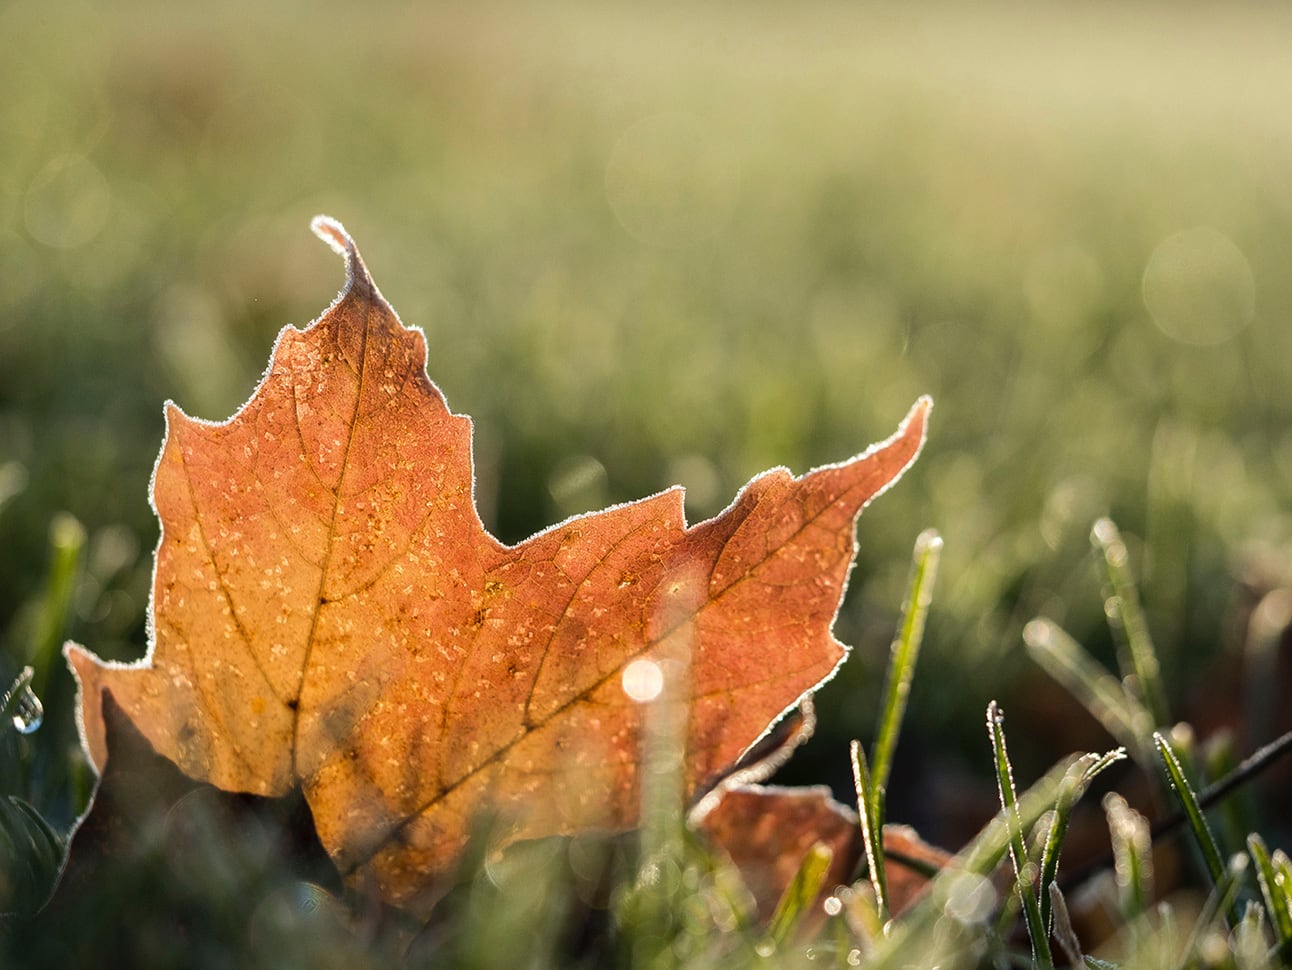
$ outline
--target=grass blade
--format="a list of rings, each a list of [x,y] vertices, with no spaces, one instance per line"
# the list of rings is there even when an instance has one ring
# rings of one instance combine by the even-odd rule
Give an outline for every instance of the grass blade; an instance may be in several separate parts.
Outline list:
[[[1106,612],[1114,632],[1120,634],[1123,647],[1121,662],[1124,681],[1133,675],[1141,699],[1151,716],[1154,727],[1169,723],[1168,708],[1158,660],[1129,567],[1127,549],[1115,524],[1110,519],[1102,518],[1093,526],[1091,540],[1102,553],[1110,589]]]
[[[1289,902],[1287,885],[1279,879],[1268,849],[1260,835],[1254,832],[1247,836],[1247,844],[1250,856],[1255,864],[1258,884],[1280,947],[1292,946],[1292,906]]]
[[[37,811],[21,799],[11,796],[0,796],[0,914],[32,915],[46,902],[52,890],[62,862],[63,846],[59,837]]]
[[[1016,885],[1031,942],[1034,965],[1046,970],[1053,967],[1053,960],[1049,944],[1048,928],[1042,919],[1039,901],[1033,887],[1033,878],[1036,866],[1029,861],[1007,747],[1003,726],[1004,714],[993,699],[987,707],[987,724],[994,754],[999,796],[1009,829],[1009,844],[1016,877]]]
[[[1220,913],[1234,913],[1230,926],[1237,926],[1236,902],[1249,862],[1247,855],[1240,853],[1232,857],[1214,886],[1197,918],[1188,943],[1181,958],[1180,968],[1194,966],[1194,957],[1204,936],[1208,933]]]
[[[1152,728],[1152,717],[1133,695],[1129,694],[1115,677],[1098,664],[1070,635],[1048,619],[1038,618],[1028,623],[1023,630],[1024,643],[1032,659],[1056,681],[1076,697],[1119,743],[1142,756],[1150,751],[1145,741]]]
[[[1119,748],[1101,755],[1089,754],[1081,756],[1070,768],[1056,800],[1055,809],[1042,854],[1039,894],[1042,922],[1047,927],[1052,926],[1051,891],[1050,887],[1055,885],[1060,854],[1073,807],[1085,792],[1093,778],[1111,765],[1125,758],[1125,749]]]
[[[1103,800],[1114,856],[1114,868],[1123,920],[1129,924],[1148,911],[1153,893],[1153,871],[1149,822],[1140,813],[1131,808],[1123,797],[1111,791]]]
[[[926,530],[917,537],[914,547],[912,569],[901,627],[893,643],[881,711],[871,758],[871,776],[874,791],[883,792],[886,788],[922,638],[943,542],[935,530]]]
[[[997,894],[988,876],[996,869],[1010,848],[1012,825],[1005,812],[998,813],[933,879],[924,898],[892,924],[892,932],[877,943],[868,967],[873,970],[914,965],[931,965],[945,960],[949,946],[980,944],[988,931],[985,924],[996,907]],[[1032,828],[1044,813],[1051,810],[1066,786],[1072,783],[1071,768],[1076,759],[1067,759],[1052,768],[1046,775],[1017,798],[1015,815],[1023,831]]]
[[[86,541],[86,531],[77,519],[68,513],[60,513],[52,519],[49,534],[51,559],[45,587],[27,649],[28,660],[34,671],[32,689],[39,696],[45,696],[50,668],[58,660],[72,612],[72,601]]]
[[[1271,865],[1275,874],[1275,883],[1282,898],[1288,902],[1289,909],[1292,909],[1292,861],[1282,849],[1275,849],[1271,856]],[[1292,944],[1280,944],[1278,949],[1280,958],[1285,965],[1292,965]]]
[[[1267,956],[1268,949],[1264,928],[1265,912],[1259,903],[1250,899],[1246,905],[1240,922],[1232,934],[1231,945],[1236,966],[1242,970],[1263,970],[1270,966]]]
[[[1050,907],[1054,915],[1054,935],[1071,967],[1081,967],[1084,963],[1081,947],[1061,890],[1057,884],[1051,883],[1046,894],[1049,898]]]
[[[813,845],[805,855],[794,877],[780,898],[768,925],[766,940],[778,949],[789,941],[805,915],[819,896],[833,856],[833,851],[827,844],[817,842]]]
[[[854,740],[850,748],[851,758],[869,879],[874,890],[877,920],[880,926],[888,921],[887,889],[884,862],[882,830],[883,790],[874,788],[874,783],[867,766],[865,754],[859,742]]]
[[[917,537],[914,547],[911,576],[904,606],[902,623],[891,647],[891,656],[872,755],[872,769],[858,741],[852,742],[851,757],[869,877],[874,890],[878,920],[881,925],[889,919],[882,833],[885,810],[885,793],[921,643],[942,545],[941,537],[933,530],[926,530]]]
[[[1227,875],[1220,851],[1200,806],[1196,794],[1188,781],[1179,759],[1165,736],[1160,732],[1154,732],[1153,737],[1164,767],[1169,784],[1186,815],[1188,822],[1214,885],[1218,888]],[[1237,925],[1238,915],[1237,910],[1230,907],[1226,909],[1230,927]]]

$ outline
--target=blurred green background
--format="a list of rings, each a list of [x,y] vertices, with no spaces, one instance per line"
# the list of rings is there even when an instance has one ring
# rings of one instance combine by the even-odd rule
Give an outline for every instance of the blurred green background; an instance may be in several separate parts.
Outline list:
[[[1292,531],[1292,100],[1292,9],[1271,5],[978,4],[959,6],[848,4],[480,4],[467,9],[342,3],[86,4],[9,0],[0,14],[0,624],[5,678],[70,635],[108,657],[141,656],[155,523],[146,498],[168,397],[195,416],[224,419],[255,386],[278,328],[321,313],[342,283],[341,263],[306,228],[318,211],[343,220],[393,306],[428,335],[431,373],[455,410],[475,416],[480,510],[500,537],[511,542],[566,516],[685,482],[692,521],[717,512],[755,472],[782,463],[797,471],[846,457],[890,433],[919,393],[936,398],[928,450],[907,477],[861,518],[858,569],[836,629],[857,653],[820,699],[821,735],[789,777],[847,777],[845,739],[868,734],[916,533],[933,526],[947,541],[907,733],[908,750],[960,749],[988,769],[980,712],[993,696],[1031,725],[1071,713],[1071,724],[1013,745],[1026,771],[1079,744],[1107,745],[1091,720],[1051,700],[1020,648],[1021,624],[1042,611],[1108,656],[1100,583],[1086,537],[1096,516],[1110,513],[1126,532],[1169,682],[1179,706],[1235,664],[1246,585],[1282,584]],[[80,543],[86,543],[68,593],[70,621],[42,612],[56,547]],[[44,683],[47,744],[72,744],[70,692],[57,660]],[[50,780],[43,809],[67,818]]]

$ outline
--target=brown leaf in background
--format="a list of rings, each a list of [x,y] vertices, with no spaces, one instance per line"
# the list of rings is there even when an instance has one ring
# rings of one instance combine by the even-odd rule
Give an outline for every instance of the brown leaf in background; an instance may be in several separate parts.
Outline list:
[[[774,786],[740,785],[721,790],[711,809],[694,822],[694,827],[727,855],[740,872],[742,880],[754,898],[760,921],[767,921],[813,845],[820,842],[832,850],[831,861],[820,892],[823,897],[849,882],[863,851],[858,816],[833,799],[830,790],[823,786],[787,788]]]
[[[761,921],[768,919],[814,843],[821,843],[832,849],[831,863],[822,886],[821,898],[833,894],[838,886],[849,884],[862,859],[863,847],[858,814],[835,800],[829,789],[822,786],[794,788],[740,784],[715,793],[711,807],[693,826],[731,859],[754,898]],[[904,857],[934,868],[940,868],[950,861],[951,854],[923,842],[912,828],[902,825],[884,825],[883,834],[889,908],[898,915],[922,893],[929,880],[924,874],[900,861]]]
[[[680,488],[562,523],[510,548],[485,532],[474,506],[470,419],[451,413],[427,374],[423,333],[405,328],[381,296],[342,226],[320,217],[313,228],[346,258],[349,282],[332,306],[305,331],[286,327],[277,341],[269,371],[247,404],[224,424],[200,422],[167,405],[167,436],[154,475],[153,502],[163,526],[155,567],[149,655],[134,666],[106,663],[73,645],[66,652],[82,686],[82,734],[96,766],[105,762],[102,692],[107,690],[154,748],[192,777],[229,790],[274,796],[302,786],[322,842],[343,874],[409,910],[424,911],[462,848],[472,814],[483,804],[517,814],[516,838],[570,832],[586,826],[631,827],[637,819],[643,711],[624,688],[653,690],[663,678],[685,711],[683,778],[689,796],[714,783],[785,712],[834,673],[846,652],[830,633],[855,550],[853,528],[858,512],[911,464],[922,444],[930,401],[921,398],[894,437],[854,459],[797,478],[778,468],[754,478],[719,517],[687,527]]]

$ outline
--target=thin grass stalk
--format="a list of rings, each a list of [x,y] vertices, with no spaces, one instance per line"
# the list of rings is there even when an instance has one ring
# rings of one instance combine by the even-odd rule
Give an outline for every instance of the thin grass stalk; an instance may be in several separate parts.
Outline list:
[[[1029,860],[1007,748],[1003,725],[1004,716],[994,699],[987,707],[987,724],[994,754],[999,796],[1010,830],[1010,850],[1017,882],[1017,888],[1032,946],[1033,963],[1044,970],[1054,967],[1049,943],[1048,927],[1042,919],[1039,901],[1032,885],[1032,878],[1035,867]]]
[[[882,789],[875,789],[873,779],[868,769],[865,753],[858,741],[853,740],[850,747],[851,760],[869,879],[875,894],[876,917],[880,926],[887,922],[889,914],[882,832],[882,817],[879,813],[883,809],[884,793]]]
[[[1133,674],[1142,700],[1151,715],[1154,727],[1169,723],[1169,711],[1158,659],[1140,603],[1134,580],[1130,572],[1127,549],[1115,524],[1110,519],[1102,518],[1094,525],[1091,535],[1093,544],[1101,551],[1111,592],[1108,602],[1107,614],[1114,631],[1121,634],[1124,650],[1120,651],[1123,678],[1127,679]]]
[[[1221,853],[1199,804],[1197,796],[1189,782],[1180,761],[1168,740],[1161,732],[1154,732],[1153,738],[1163,764],[1169,784],[1185,813],[1206,867],[1214,885],[1218,887],[1226,875],[1226,867],[1222,859]],[[1239,916],[1236,910],[1231,908],[1226,910],[1230,926],[1236,926]]]
[[[1206,788],[1199,796],[1200,803],[1208,808],[1225,798],[1232,792],[1269,767],[1272,763],[1285,756],[1292,750],[1292,730],[1265,745],[1247,757],[1223,778]]]
[[[892,643],[890,660],[876,736],[870,758],[872,789],[878,793],[886,789],[927,618],[943,542],[935,530],[925,530],[915,540],[911,574],[899,633]]]

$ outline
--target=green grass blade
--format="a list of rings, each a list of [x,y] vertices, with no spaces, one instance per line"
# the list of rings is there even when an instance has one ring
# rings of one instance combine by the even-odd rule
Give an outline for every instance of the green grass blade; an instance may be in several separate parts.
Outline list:
[[[48,899],[61,866],[63,849],[61,840],[39,813],[21,799],[11,796],[0,796],[0,914],[13,913],[28,916],[34,914]]]
[[[931,965],[946,959],[946,947],[956,944],[972,945],[973,939],[981,942],[988,932],[986,925],[997,904],[997,894],[989,877],[1009,851],[1012,825],[1005,812],[998,813],[933,879],[925,896],[892,925],[892,932],[877,943],[868,966],[869,970],[916,965]],[[1071,780],[1071,767],[1076,759],[1065,759],[1016,799],[1016,817],[1024,831],[1030,829],[1053,806]]]
[[[1024,642],[1031,658],[1090,711],[1119,743],[1142,756],[1150,751],[1145,740],[1152,728],[1152,717],[1133,695],[1129,694],[1115,677],[1103,668],[1069,635],[1056,624],[1046,618],[1037,618],[1026,624],[1023,633]]]
[[[1156,745],[1170,786],[1186,815],[1188,822],[1214,885],[1219,887],[1227,873],[1220,851],[1200,806],[1197,796],[1189,782],[1180,761],[1168,740],[1161,732],[1154,732],[1153,738]],[[1236,910],[1227,911],[1231,927],[1237,924],[1238,914]]]
[[[1290,910],[1292,910],[1292,861],[1283,849],[1275,849],[1271,855],[1271,865],[1275,875],[1275,885],[1282,898],[1287,901]],[[1278,949],[1279,957],[1285,966],[1292,966],[1292,943],[1280,944]]]
[[[994,699],[987,707],[987,726],[993,749],[1000,801],[1009,827],[1009,842],[1016,878],[1016,884],[1032,946],[1033,964],[1043,970],[1053,967],[1053,960],[1049,944],[1048,927],[1042,919],[1040,904],[1033,886],[1034,866],[1029,860],[1007,748],[1003,725],[1004,716]]]
[[[35,624],[27,648],[27,659],[34,671],[32,688],[38,696],[45,696],[50,667],[59,659],[72,608],[72,602],[86,540],[85,528],[74,516],[61,512],[51,522],[49,535],[51,558],[44,594],[40,602]]]
[[[1119,748],[1101,755],[1091,754],[1083,755],[1072,764],[1060,789],[1042,855],[1039,889],[1042,923],[1047,927],[1052,925],[1051,893],[1049,888],[1055,884],[1061,851],[1073,807],[1085,792],[1093,778],[1112,764],[1125,758],[1125,749]]]
[[[886,788],[922,638],[943,542],[935,530],[926,530],[917,537],[914,547],[911,575],[899,634],[893,641],[882,706],[871,756],[871,776],[874,791],[882,791]]]
[[[1123,679],[1127,681],[1133,675],[1143,702],[1150,714],[1155,727],[1169,723],[1169,712],[1158,659],[1140,604],[1134,581],[1130,573],[1127,549],[1116,526],[1111,520],[1104,518],[1095,523],[1091,535],[1092,541],[1102,553],[1110,589],[1106,612],[1114,631],[1120,634],[1123,647],[1121,659]]]
[[[816,843],[806,853],[794,877],[780,898],[768,925],[766,940],[778,949],[791,940],[795,931],[821,892],[833,855],[833,850],[823,843]]]
[[[881,927],[888,919],[887,890],[882,832],[882,816],[884,793],[882,789],[875,789],[873,779],[868,769],[865,754],[859,742],[854,740],[850,748],[852,766],[869,879],[874,890],[877,920]]]
[[[1286,884],[1280,880],[1265,842],[1258,833],[1253,832],[1247,836],[1248,851],[1255,865],[1258,884],[1280,947],[1292,946],[1292,912]]]

